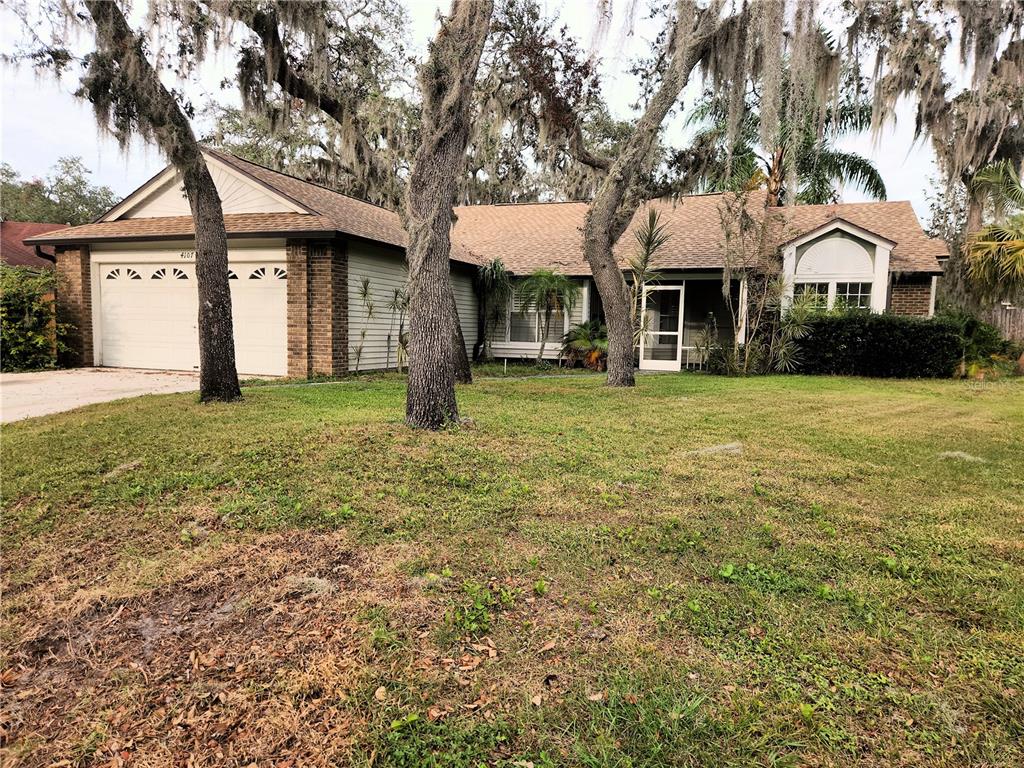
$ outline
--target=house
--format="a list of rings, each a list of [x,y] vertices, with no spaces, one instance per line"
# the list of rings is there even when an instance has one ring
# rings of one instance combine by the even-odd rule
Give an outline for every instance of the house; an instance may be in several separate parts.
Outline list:
[[[788,297],[798,292],[813,291],[829,309],[839,301],[874,311],[923,316],[933,315],[936,283],[949,252],[943,240],[926,237],[909,202],[881,202],[790,207],[771,210],[775,219],[768,228],[781,252]],[[732,315],[723,294],[724,245],[721,214],[722,194],[688,196],[677,201],[655,200],[640,209],[614,250],[618,263],[625,268],[637,245],[633,234],[647,217],[647,206],[655,207],[670,237],[652,264],[660,279],[646,288],[643,300],[646,314],[639,352],[641,369],[678,370],[696,358],[696,340],[712,318],[722,340],[733,337]],[[580,245],[587,203],[569,202],[459,207],[453,234],[463,246],[489,260],[498,256],[513,273],[523,276],[541,267],[579,278],[582,289],[581,305],[550,334],[549,342],[558,340],[571,324],[600,314],[599,299]],[[491,345],[497,357],[524,357],[536,353],[537,318],[522,315],[514,298],[505,325]],[[732,305],[739,307],[746,288],[737,281],[731,287]],[[738,334],[746,332],[742,315]],[[558,355],[557,343],[548,356]]]
[[[42,245],[25,245],[25,239],[67,227],[67,224],[32,222],[8,221],[0,221],[0,259],[5,266],[24,267],[36,270],[50,269],[54,267],[55,256],[53,247]]]
[[[222,201],[228,238],[237,363],[240,374],[304,376],[396,367],[399,333],[408,323],[396,293],[405,286],[405,233],[396,213],[214,150],[204,151]],[[189,370],[199,365],[192,218],[176,172],[169,166],[93,223],[25,239],[28,244],[53,246],[64,285],[57,300],[66,316],[80,331],[73,343],[83,364]],[[909,203],[891,202],[779,208],[776,235],[790,292],[814,291],[829,306],[840,300],[872,310],[927,316],[933,312],[935,279],[947,254],[943,242],[925,237]],[[550,333],[545,356],[557,358],[560,337],[571,324],[601,315],[600,300],[580,248],[585,202],[460,206],[452,233],[451,278],[464,339],[470,349],[477,338],[477,301],[472,281],[477,266],[499,257],[520,278],[542,266],[572,276],[581,282],[581,301]],[[641,341],[641,368],[678,370],[692,353],[696,337],[712,316],[723,336],[733,333],[722,289],[724,260],[719,212],[720,194],[648,203],[658,208],[671,236],[655,265],[662,279],[644,289],[648,332]],[[535,357],[540,345],[538,318],[514,298],[492,347],[498,357]],[[632,232],[647,214],[642,208],[615,251],[623,266],[635,247]],[[736,282],[730,290],[737,303],[745,287]]]

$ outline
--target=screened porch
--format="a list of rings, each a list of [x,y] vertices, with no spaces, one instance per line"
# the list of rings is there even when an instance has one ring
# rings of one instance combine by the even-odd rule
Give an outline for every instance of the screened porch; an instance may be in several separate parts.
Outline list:
[[[722,277],[718,276],[691,278],[645,286],[644,295],[643,331],[640,336],[639,367],[646,370],[677,370],[702,367],[704,362],[697,346],[706,327],[721,344],[730,344],[733,336],[733,324],[728,306],[722,291]],[[732,285],[732,299],[734,306],[739,306],[741,289],[738,283]]]

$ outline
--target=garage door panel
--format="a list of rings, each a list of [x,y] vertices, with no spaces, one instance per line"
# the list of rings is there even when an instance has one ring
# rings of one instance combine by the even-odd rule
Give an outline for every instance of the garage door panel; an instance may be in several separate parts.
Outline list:
[[[175,370],[196,370],[199,364],[197,319],[198,301],[193,265],[171,264],[137,264],[117,267],[103,266],[99,274],[101,364],[105,366],[151,368]],[[240,374],[283,375],[287,374],[287,310],[285,264],[231,264],[231,287],[236,348],[236,365]]]

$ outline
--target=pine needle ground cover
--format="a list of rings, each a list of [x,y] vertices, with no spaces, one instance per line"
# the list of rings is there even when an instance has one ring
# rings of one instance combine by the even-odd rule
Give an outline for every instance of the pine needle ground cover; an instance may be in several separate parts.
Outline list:
[[[639,377],[636,391],[608,391],[600,377],[482,380],[459,391],[470,426],[433,435],[404,428],[401,380],[251,388],[242,404],[199,406],[192,395],[155,396],[101,405],[3,428],[3,751],[10,765],[496,766],[1019,766],[1024,760],[1024,391],[1021,381],[963,383],[788,377],[741,379],[665,375]]]

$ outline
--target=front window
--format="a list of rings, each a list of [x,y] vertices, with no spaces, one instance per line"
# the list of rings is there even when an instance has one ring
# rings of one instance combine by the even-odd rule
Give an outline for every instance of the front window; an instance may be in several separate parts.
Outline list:
[[[544,313],[533,306],[528,311],[524,311],[522,299],[514,292],[510,303],[508,319],[508,341],[513,342],[540,343],[544,324]],[[566,332],[566,317],[564,313],[554,313],[551,319],[546,340],[548,344],[560,342]]]
[[[834,305],[849,308],[853,308],[870,309],[872,283],[837,283],[836,288]]]
[[[810,295],[814,306],[821,309],[871,309],[871,302],[872,282],[799,282],[794,285],[794,298]]]
[[[520,297],[514,293],[512,298],[509,316],[509,342],[536,342],[538,333],[538,316],[535,310],[524,311]]]
[[[816,308],[821,309],[826,309],[828,305],[829,283],[796,283],[794,293],[795,298],[805,297],[803,296],[813,297],[806,300]]]

